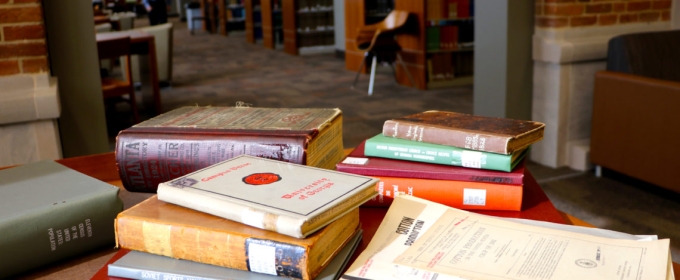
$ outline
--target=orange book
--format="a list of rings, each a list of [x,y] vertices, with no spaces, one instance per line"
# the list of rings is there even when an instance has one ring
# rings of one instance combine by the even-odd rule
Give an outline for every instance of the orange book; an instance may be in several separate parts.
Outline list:
[[[366,206],[389,207],[394,198],[395,194],[406,194],[440,203],[452,207],[469,210],[504,210],[521,211],[523,192],[523,185],[512,185],[477,182],[472,182],[448,180],[438,180],[414,178],[371,176],[380,180],[376,187],[378,194],[374,199],[370,200],[362,205]]]

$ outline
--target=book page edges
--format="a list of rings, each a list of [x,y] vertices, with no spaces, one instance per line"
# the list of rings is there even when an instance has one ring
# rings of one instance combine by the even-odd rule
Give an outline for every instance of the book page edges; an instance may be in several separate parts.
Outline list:
[[[324,215],[326,216],[318,219],[311,223],[307,222],[302,224],[301,232],[304,234],[303,238],[317,231],[335,220],[339,217],[343,216],[355,209],[378,194],[375,190],[375,185],[377,182],[376,180],[370,187],[355,195],[347,199],[343,202],[317,215],[316,217],[321,217]]]
[[[179,188],[169,186],[164,183],[160,184],[158,190],[158,199],[170,203],[178,205],[262,229],[273,231],[285,235],[297,238],[304,238],[317,231],[370,199],[377,194],[374,187],[376,180],[373,183],[363,187],[363,190],[347,198],[343,201],[312,217],[304,218],[298,218],[285,216],[246,206],[195,192],[185,191]],[[314,219],[314,222],[309,223],[308,219]],[[324,217],[315,220],[315,217]]]
[[[310,274],[315,276],[316,277],[331,263],[341,250],[342,251],[345,247],[346,246],[352,246],[355,244],[349,244],[350,240],[351,242],[357,234],[361,234],[362,230],[360,224],[359,226],[352,235],[351,235],[345,239],[341,245],[337,246],[336,247],[330,255],[325,259],[323,263],[320,263],[314,271],[310,271]],[[349,259],[350,256],[349,255],[347,259]]]
[[[272,231],[298,238],[302,238],[301,227],[305,219],[300,219],[290,218],[285,228],[276,228],[280,216],[273,214],[269,214],[262,210],[253,208],[236,203],[216,198],[209,195],[205,195],[195,192],[188,191],[162,183],[158,188],[158,199],[170,203],[213,215],[241,223],[258,228]],[[274,222],[265,223],[265,219]],[[267,215],[274,215],[275,217],[269,216]]]

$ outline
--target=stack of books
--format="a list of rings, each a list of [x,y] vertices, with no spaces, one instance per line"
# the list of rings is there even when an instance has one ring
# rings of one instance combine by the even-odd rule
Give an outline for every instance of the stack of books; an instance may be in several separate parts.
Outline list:
[[[223,279],[267,279],[266,275],[296,279],[337,279],[361,237],[358,207],[376,195],[374,178],[245,155],[242,155],[160,184],[156,195],[120,213],[115,220],[116,241],[119,248],[131,251],[108,266],[108,276],[142,279]]]
[[[385,121],[382,133],[366,140],[335,167],[338,171],[375,177],[381,181],[377,185],[378,196],[364,205],[389,207],[395,195],[408,194],[460,209],[475,210],[521,210],[525,169],[524,159],[529,150],[530,145],[542,139],[544,124],[538,122],[478,116],[452,112],[434,111],[433,110]]]

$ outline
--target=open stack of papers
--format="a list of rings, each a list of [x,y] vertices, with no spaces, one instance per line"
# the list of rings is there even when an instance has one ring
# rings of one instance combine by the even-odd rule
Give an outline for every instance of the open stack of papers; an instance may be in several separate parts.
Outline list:
[[[549,279],[660,279],[674,279],[668,239],[659,240],[654,236],[639,236],[605,230],[525,220],[498,218],[464,211],[410,196],[404,195],[396,198],[370,243],[345,274],[344,279]]]

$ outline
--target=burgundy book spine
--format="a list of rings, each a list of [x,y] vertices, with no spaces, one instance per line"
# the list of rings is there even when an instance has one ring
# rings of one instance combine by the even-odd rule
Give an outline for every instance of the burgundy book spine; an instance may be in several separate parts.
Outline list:
[[[523,185],[525,170],[525,165],[524,161],[520,162],[511,172],[507,172],[442,165],[417,162],[365,156],[364,151],[365,142],[361,142],[347,157],[362,158],[368,161],[364,164],[353,164],[341,162],[336,165],[336,170],[348,173],[369,176],[379,176],[444,180],[448,180],[491,183],[514,185]]]
[[[115,150],[116,164],[122,183],[126,190],[133,192],[142,192],[155,193],[159,183],[168,181],[220,162],[238,155],[245,154],[299,164],[306,164],[306,150],[309,135],[303,134],[296,134],[275,135],[267,134],[257,135],[232,132],[201,131],[197,130],[184,132],[164,133],[157,131],[137,131],[129,129],[120,132],[117,137]]]

